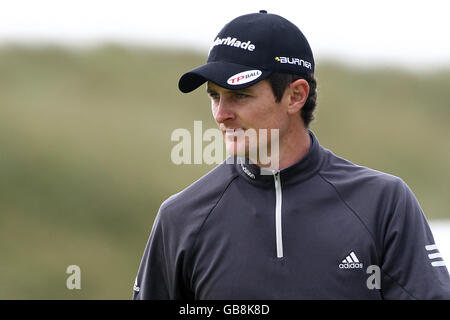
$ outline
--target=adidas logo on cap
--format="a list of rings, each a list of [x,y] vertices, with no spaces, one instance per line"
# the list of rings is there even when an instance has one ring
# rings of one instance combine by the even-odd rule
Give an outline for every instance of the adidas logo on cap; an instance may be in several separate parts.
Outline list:
[[[341,261],[343,262],[339,264],[339,268],[342,269],[361,269],[363,268],[363,264],[359,261],[354,252],[352,251],[346,258]]]

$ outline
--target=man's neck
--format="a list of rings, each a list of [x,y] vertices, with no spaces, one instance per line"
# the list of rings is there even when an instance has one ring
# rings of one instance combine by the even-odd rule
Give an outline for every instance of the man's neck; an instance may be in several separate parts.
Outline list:
[[[276,169],[281,170],[291,166],[296,163],[301,159],[308,153],[311,146],[311,139],[308,130],[304,128],[291,133],[282,138],[279,143],[279,149],[278,168],[271,167],[270,169]],[[261,167],[268,167],[267,165],[263,165],[258,162],[257,165]],[[274,163],[272,160],[272,164]]]

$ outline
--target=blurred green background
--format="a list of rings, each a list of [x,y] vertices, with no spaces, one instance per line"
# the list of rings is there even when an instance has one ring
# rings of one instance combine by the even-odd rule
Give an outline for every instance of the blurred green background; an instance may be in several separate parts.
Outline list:
[[[216,127],[210,112],[209,101],[203,88],[185,96],[177,90],[177,80],[182,73],[204,62],[205,57],[188,52],[138,47],[125,47],[111,44],[89,49],[65,49],[58,47],[31,47],[8,45],[0,49],[0,299],[130,299],[137,270],[156,213],[163,200],[186,187],[213,167],[205,165],[173,165],[169,154],[175,143],[170,140],[172,130],[186,128],[192,132],[194,120],[203,120],[203,129]],[[450,69],[427,73],[380,67],[357,68],[319,60],[316,67],[319,86],[319,97],[316,118],[311,127],[322,145],[352,162],[399,176],[410,186],[430,220],[450,218]],[[66,285],[66,267],[73,264],[81,267],[81,290],[67,290]]]

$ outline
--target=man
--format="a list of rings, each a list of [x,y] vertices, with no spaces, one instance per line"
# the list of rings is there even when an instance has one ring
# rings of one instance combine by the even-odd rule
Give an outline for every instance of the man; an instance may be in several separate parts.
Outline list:
[[[333,154],[330,150],[323,148],[308,126],[313,118],[316,95],[313,54],[305,37],[297,27],[282,17],[262,11],[233,19],[219,32],[210,50],[207,63],[183,75],[179,82],[180,91],[189,92],[207,82],[207,91],[211,99],[213,116],[223,132],[227,149],[239,159],[247,157],[252,161],[224,162],[189,187],[165,201],[158,212],[141,263],[134,288],[134,299],[450,299],[450,278],[444,262],[439,253],[425,217],[411,190],[400,178],[354,164]],[[276,130],[278,138],[278,164],[276,168],[262,162],[258,156],[250,157],[251,146],[248,140],[236,139],[251,129],[260,133],[262,129]],[[265,146],[274,147],[270,141]]]

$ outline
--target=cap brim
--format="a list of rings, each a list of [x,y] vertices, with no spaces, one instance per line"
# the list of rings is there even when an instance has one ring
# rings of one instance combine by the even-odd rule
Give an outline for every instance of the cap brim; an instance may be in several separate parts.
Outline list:
[[[209,62],[184,74],[179,80],[178,87],[183,93],[187,93],[193,91],[207,81],[211,81],[223,88],[236,90],[246,88],[268,77],[273,72],[243,65],[226,62]],[[233,77],[245,72],[251,76],[244,80],[243,79],[241,84],[237,84],[233,81]]]

